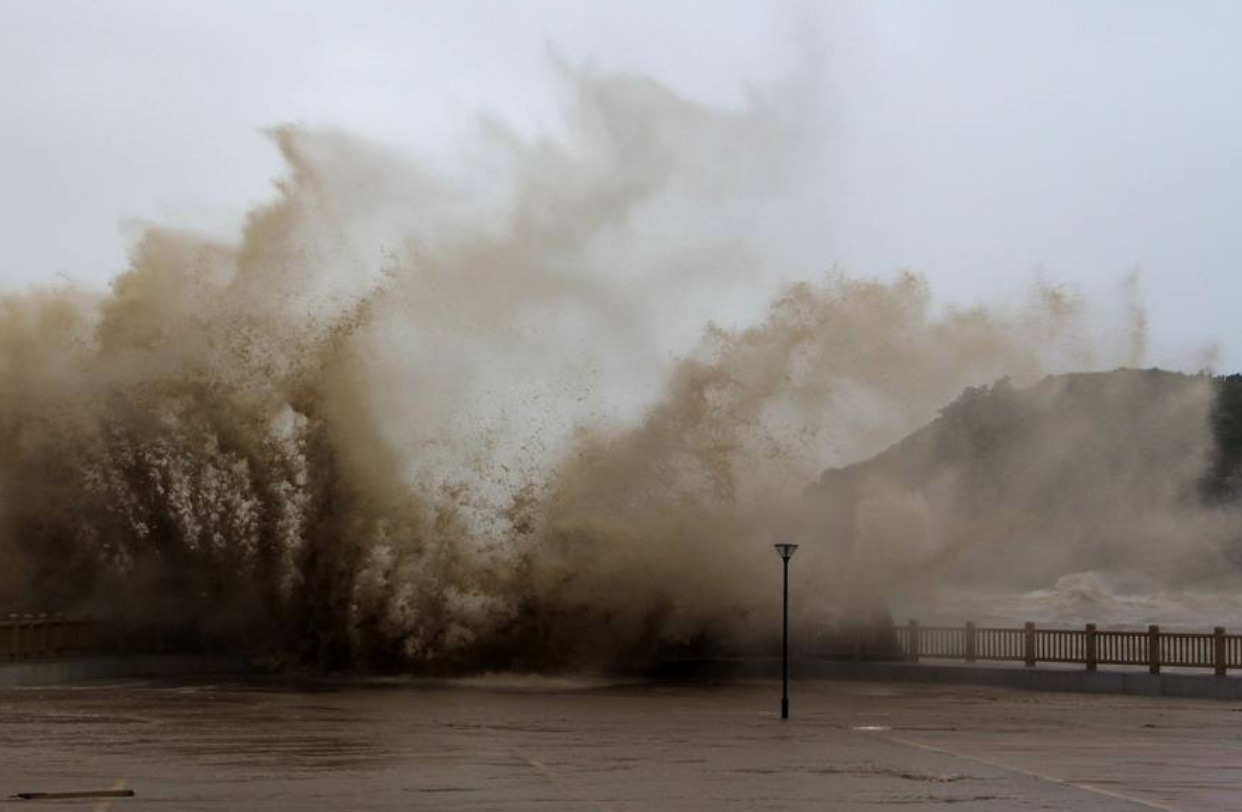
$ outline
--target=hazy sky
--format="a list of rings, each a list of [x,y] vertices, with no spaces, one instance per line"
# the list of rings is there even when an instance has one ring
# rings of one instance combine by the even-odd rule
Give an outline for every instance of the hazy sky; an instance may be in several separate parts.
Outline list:
[[[1242,231],[1235,224],[1242,197],[1241,3],[1225,2],[900,2],[814,3],[527,0],[523,2],[232,2],[0,0],[0,289],[71,279],[101,287],[123,268],[135,221],[154,220],[229,235],[247,208],[269,196],[280,161],[260,129],[286,121],[335,125],[422,151],[441,150],[476,112],[490,109],[527,133],[557,127],[557,95],[549,51],[570,61],[648,73],[694,99],[718,105],[740,105],[750,87],[766,88],[801,76],[820,157],[804,197],[813,264],[874,276],[907,268],[926,274],[942,297],[962,303],[1019,290],[1039,273],[1105,299],[1137,267],[1151,314],[1157,362],[1193,365],[1201,347],[1218,342],[1222,372],[1242,367]]]

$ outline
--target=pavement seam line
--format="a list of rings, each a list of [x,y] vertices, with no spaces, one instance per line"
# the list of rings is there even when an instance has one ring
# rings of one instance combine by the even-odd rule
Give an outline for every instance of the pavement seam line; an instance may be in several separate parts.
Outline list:
[[[1159,802],[1142,799],[1090,784],[1077,782],[1038,772],[1017,767],[1001,762],[895,736],[885,736],[880,738],[902,745],[963,759],[1037,779],[1049,783],[1076,788],[1088,792],[1132,803],[1162,812],[1186,812],[1186,810],[1166,805]]]

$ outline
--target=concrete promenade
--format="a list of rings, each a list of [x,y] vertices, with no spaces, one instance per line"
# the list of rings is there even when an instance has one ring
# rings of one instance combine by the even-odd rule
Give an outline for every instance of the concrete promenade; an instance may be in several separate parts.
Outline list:
[[[146,682],[89,687],[0,689],[0,793],[131,787],[136,797],[109,802],[35,804],[42,810],[457,810],[650,812],[654,810],[912,810],[951,807],[986,812],[1035,809],[1083,812],[1217,812],[1242,809],[1242,707],[1211,700],[1035,693],[996,688],[802,681],[792,687],[792,719],[778,719],[779,684],[764,682],[722,686],[600,683],[497,677],[459,682],[385,681],[305,684]]]

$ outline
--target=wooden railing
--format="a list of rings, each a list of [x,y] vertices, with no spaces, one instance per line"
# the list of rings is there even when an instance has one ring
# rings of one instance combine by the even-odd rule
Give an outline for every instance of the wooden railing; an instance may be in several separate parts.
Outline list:
[[[1040,663],[1080,664],[1091,672],[1101,665],[1141,666],[1155,674],[1165,667],[1212,669],[1219,677],[1242,667],[1242,634],[1229,634],[1219,626],[1211,632],[1167,632],[1154,625],[1145,631],[1101,630],[1094,623],[1078,629],[1040,628],[1029,622],[1021,628],[982,627],[970,622],[958,627],[925,626],[915,621],[891,628],[891,635],[873,631],[844,636],[829,634],[816,635],[800,653],[804,655],[868,659],[958,659],[970,663],[982,661],[1020,662],[1031,668]],[[93,654],[166,653],[186,648],[187,639],[167,639],[158,626],[111,623],[46,614],[0,615],[0,661]],[[197,637],[192,646],[197,651],[213,651],[212,641]]]
[[[7,660],[61,656],[99,651],[107,648],[106,629],[99,624],[79,619],[69,619],[63,615],[33,614],[0,615],[0,661]]]
[[[0,662],[28,659],[40,659],[97,654],[119,655],[124,654],[210,653],[217,649],[219,643],[199,636],[173,635],[154,623],[122,623],[70,617],[60,614],[0,614]]]
[[[1167,632],[1152,624],[1146,631],[1101,630],[1091,623],[1080,629],[1040,628],[1029,622],[1021,628],[980,627],[968,622],[963,627],[925,627],[912,620],[908,625],[893,627],[896,652],[901,659],[913,661],[924,659],[960,659],[967,662],[988,661],[1021,662],[1029,668],[1041,663],[1079,664],[1092,671],[1101,665],[1145,666],[1155,675],[1165,667],[1213,669],[1218,676],[1225,676],[1229,669],[1242,668],[1242,634],[1229,634],[1219,626],[1211,632]]]

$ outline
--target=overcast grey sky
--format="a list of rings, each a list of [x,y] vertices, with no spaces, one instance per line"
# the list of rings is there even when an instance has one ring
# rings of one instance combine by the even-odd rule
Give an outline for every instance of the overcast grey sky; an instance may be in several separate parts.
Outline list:
[[[1017,290],[1037,273],[1106,299],[1138,267],[1153,323],[1155,361],[1193,365],[1201,347],[1218,341],[1222,372],[1241,367],[1242,232],[1235,223],[1242,193],[1241,2],[923,2],[919,0],[788,4],[765,2],[630,2],[610,4],[557,0],[514,2],[143,2],[139,0],[0,0],[0,289],[71,279],[101,287],[123,268],[135,221],[152,220],[229,235],[251,205],[268,197],[281,164],[261,128],[284,122],[333,125],[430,153],[443,148],[477,110],[492,110],[525,132],[557,127],[557,93],[548,55],[551,48],[572,62],[648,73],[689,97],[716,105],[741,105],[748,87],[769,87],[807,71],[821,160],[804,194],[807,261],[864,275],[884,275],[905,267],[927,275],[942,298],[965,303]]]

